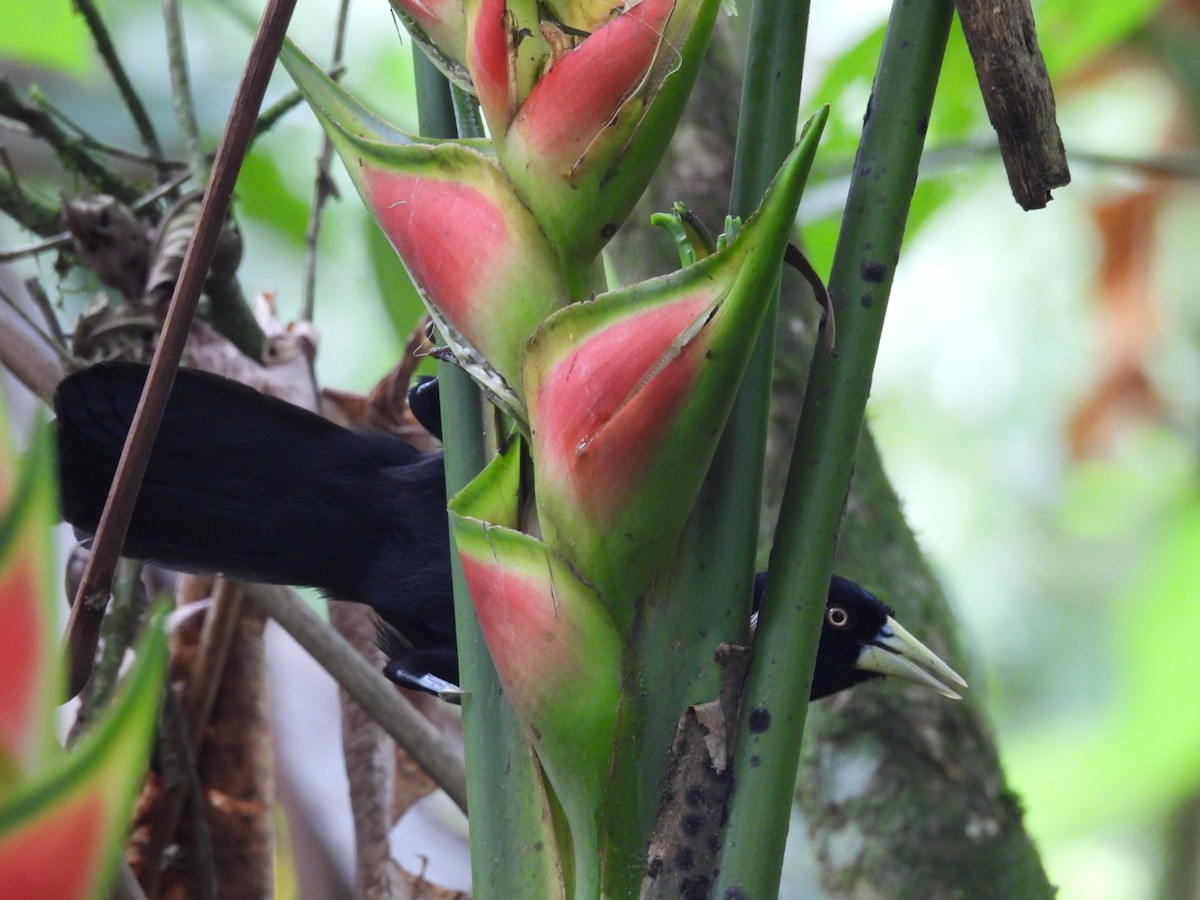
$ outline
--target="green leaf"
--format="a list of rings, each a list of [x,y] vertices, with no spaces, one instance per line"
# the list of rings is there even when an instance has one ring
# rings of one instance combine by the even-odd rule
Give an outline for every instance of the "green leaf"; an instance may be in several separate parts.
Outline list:
[[[14,479],[11,451],[0,445],[0,502],[8,498],[8,506],[0,515],[0,622],[0,659],[4,659],[4,677],[0,679],[0,802],[20,779],[42,768],[59,751],[55,735],[55,710],[61,694],[62,675],[57,647],[57,596],[52,569],[51,530],[58,517],[53,486],[49,430],[42,422],[37,428],[18,481]]]
[[[46,3],[5,3],[3,11],[3,26],[0,30],[0,56],[7,60],[39,66],[76,76],[84,76],[92,67],[92,40],[84,21],[67,0],[57,0]]]
[[[139,644],[136,661],[110,711],[75,751],[38,779],[23,784],[0,804],[0,884],[15,897],[82,898],[101,895],[111,876],[124,836],[133,800],[143,776],[157,719],[162,682],[166,665],[165,611],[157,613]]]

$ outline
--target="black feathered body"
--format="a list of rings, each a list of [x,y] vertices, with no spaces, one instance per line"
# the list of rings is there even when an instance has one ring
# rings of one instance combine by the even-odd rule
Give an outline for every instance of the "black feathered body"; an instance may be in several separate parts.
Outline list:
[[[398,683],[432,691],[427,674],[455,686],[458,676],[442,454],[424,454],[394,436],[348,430],[288,403],[210,373],[179,370],[135,507],[123,553],[185,571],[218,572],[245,580],[318,587],[334,598],[367,604],[381,617],[380,644],[390,660],[386,673]],[[83,532],[94,533],[146,378],[146,366],[113,362],[78,371],[61,382],[55,397],[63,513],[66,520]],[[890,609],[859,585],[835,576],[831,582],[810,697],[820,698],[879,675],[861,664],[864,649],[891,639]],[[439,430],[436,381],[418,387],[415,409],[428,429]],[[753,586],[755,611],[766,595],[766,578],[760,573]]]
[[[354,432],[295,406],[219,376],[191,370],[179,370],[136,503],[123,553],[185,571],[218,572],[246,580],[318,587],[333,597],[367,604],[418,648],[454,644],[454,629],[442,454],[425,454],[387,434]],[[77,530],[94,533],[144,383],[146,366],[108,362],[76,373],[62,381],[55,395],[63,515]],[[454,681],[456,670],[442,675]]]

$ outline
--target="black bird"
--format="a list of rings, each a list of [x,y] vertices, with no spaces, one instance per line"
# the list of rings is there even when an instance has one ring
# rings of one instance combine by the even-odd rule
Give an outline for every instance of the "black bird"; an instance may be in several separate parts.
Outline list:
[[[389,435],[345,429],[315,414],[217,375],[181,368],[177,375],[132,517],[122,553],[184,571],[218,572],[244,580],[316,587],[334,598],[368,604],[380,618],[380,645],[390,659],[385,673],[399,684],[454,698],[458,679],[442,454],[424,453]],[[145,365],[110,361],[75,372],[60,383],[54,398],[63,517],[81,533],[94,533],[147,375]],[[896,675],[957,697],[944,681],[966,686],[962,679],[896,622],[887,606],[857,584],[835,576],[831,582],[811,695],[815,700],[879,675]],[[426,428],[441,437],[436,381],[414,387],[413,408]],[[754,608],[765,593],[765,575],[755,581]]]

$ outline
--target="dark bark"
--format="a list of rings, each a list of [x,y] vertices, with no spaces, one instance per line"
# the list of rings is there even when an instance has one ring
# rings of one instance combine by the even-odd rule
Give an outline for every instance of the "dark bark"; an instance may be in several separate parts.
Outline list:
[[[837,897],[1034,898],[1054,896],[1032,841],[1023,829],[1020,801],[1008,789],[989,727],[970,697],[961,703],[949,702],[930,691],[890,682],[862,686],[819,705],[810,712],[798,798],[809,823],[825,886]],[[898,609],[898,617],[956,669],[970,673],[955,642],[952,615],[906,522],[869,433],[860,442],[856,473],[843,522],[837,571],[870,587]]]
[[[1070,174],[1055,114],[1055,100],[1039,45],[1029,0],[956,0],[955,4],[974,64],[987,112],[997,135],[1013,195],[1024,210],[1045,208],[1053,188],[1069,184]]]

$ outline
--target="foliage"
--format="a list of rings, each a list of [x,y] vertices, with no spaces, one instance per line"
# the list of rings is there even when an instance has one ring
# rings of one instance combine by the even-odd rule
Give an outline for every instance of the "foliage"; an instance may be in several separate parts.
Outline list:
[[[952,38],[930,135],[937,148],[918,188],[875,395],[874,422],[919,532],[951,586],[988,684],[979,694],[997,718],[1011,771],[1066,896],[1145,896],[1160,856],[1158,824],[1196,788],[1196,745],[1174,712],[1187,708],[1186,655],[1190,637],[1186,508],[1193,493],[1195,378],[1194,256],[1181,236],[1194,233],[1194,189],[1174,182],[1159,212],[1160,237],[1154,248],[1157,336],[1146,370],[1163,404],[1151,425],[1124,426],[1114,448],[1089,461],[1070,458],[1066,422],[1110,356],[1093,303],[1100,250],[1086,200],[1146,180],[1139,170],[1076,167],[1076,186],[1037,221],[1014,221],[993,158],[974,144],[985,128],[959,38]],[[1038,7],[1052,76],[1063,86],[1069,148],[1099,152],[1126,145],[1170,78],[1146,42],[1154,34],[1153,4],[1045,2]],[[353,202],[334,205],[323,242],[322,296],[317,319],[326,339],[319,363],[327,381],[361,386],[394,355],[394,332],[381,312],[400,275],[368,264],[367,222]],[[312,141],[312,130],[292,116],[259,145],[239,192],[249,203],[241,210],[248,245],[256,247],[242,270],[244,282],[274,288],[285,305],[299,294],[299,211],[310,189],[296,147]],[[817,186],[830,186],[846,171],[879,31],[857,46],[834,48],[833,65],[813,95],[835,107]],[[396,35],[381,15],[360,26],[351,74],[356,90],[378,97],[400,93]],[[79,71],[88,41],[71,14],[49,5],[64,27],[5,29],[5,58],[19,58],[16,37],[31,34],[61,72]],[[1132,34],[1138,35],[1154,87],[1148,96],[1144,79],[1114,90],[1114,80],[1080,76],[1080,68]],[[207,32],[229,39],[228,26],[203,19],[188,36],[202,49],[192,57],[201,95],[228,81],[227,53],[204,49]],[[95,77],[70,112],[115,142],[131,142],[130,133],[99,103]],[[805,237],[821,272],[832,257],[836,215],[806,222]],[[150,14],[112,10],[118,36],[138,34]],[[75,270],[65,284],[77,290],[69,309],[95,287]],[[32,195],[53,198],[55,177],[27,179]],[[1164,145],[1150,142],[1132,149],[1141,160],[1158,156]],[[1160,617],[1171,617],[1171,648],[1154,627]],[[206,133],[215,134],[222,111],[206,110]],[[1194,140],[1184,120],[1182,143],[1194,163]],[[1068,734],[1083,730],[1087,745]]]

